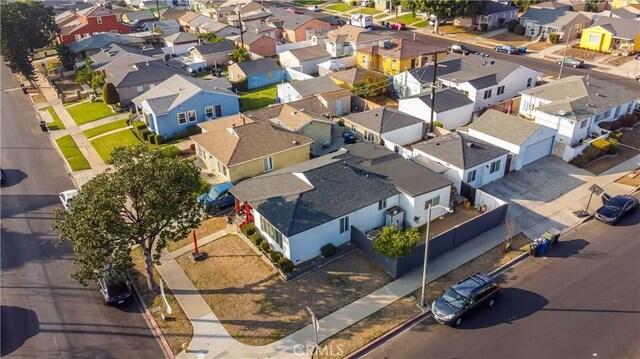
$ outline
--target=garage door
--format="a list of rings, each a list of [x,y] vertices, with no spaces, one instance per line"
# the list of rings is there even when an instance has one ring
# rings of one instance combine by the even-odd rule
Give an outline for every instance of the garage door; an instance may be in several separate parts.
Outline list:
[[[523,166],[551,154],[553,140],[554,136],[548,138],[535,143],[525,147],[524,154]]]

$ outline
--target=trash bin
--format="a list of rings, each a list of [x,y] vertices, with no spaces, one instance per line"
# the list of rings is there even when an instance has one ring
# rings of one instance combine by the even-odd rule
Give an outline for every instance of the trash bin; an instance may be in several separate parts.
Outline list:
[[[560,235],[560,231],[555,228],[551,228],[544,233],[543,233],[541,237],[548,241],[550,247],[556,244],[558,240]]]
[[[545,239],[542,239],[544,240],[540,243],[537,255],[545,255],[549,247],[549,241]]]
[[[519,47],[519,49],[520,53],[524,53],[522,54],[526,53],[527,49],[525,46],[523,46]]]

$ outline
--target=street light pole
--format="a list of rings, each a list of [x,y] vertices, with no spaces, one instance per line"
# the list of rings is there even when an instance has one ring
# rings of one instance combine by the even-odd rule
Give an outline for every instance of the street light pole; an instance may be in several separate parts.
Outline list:
[[[568,33],[567,36],[564,50],[562,63],[561,64],[559,72],[558,79],[561,79],[563,69],[566,59],[566,55],[570,37],[572,28],[570,28]]]
[[[425,243],[424,260],[422,282],[421,297],[420,306],[423,310],[426,306],[425,300],[426,282],[427,271],[428,259],[429,235],[432,208],[440,208],[444,209],[449,213],[454,212],[450,208],[442,206],[433,206],[429,202],[427,213],[426,233],[425,238]]]

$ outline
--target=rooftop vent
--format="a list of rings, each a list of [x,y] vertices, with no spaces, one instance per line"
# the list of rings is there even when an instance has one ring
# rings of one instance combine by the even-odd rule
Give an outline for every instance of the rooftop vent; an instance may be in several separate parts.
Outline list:
[[[559,110],[558,113],[559,116],[565,116],[566,114],[567,113],[563,110]]]
[[[299,144],[295,139],[294,141],[293,139],[292,144],[295,145]]]

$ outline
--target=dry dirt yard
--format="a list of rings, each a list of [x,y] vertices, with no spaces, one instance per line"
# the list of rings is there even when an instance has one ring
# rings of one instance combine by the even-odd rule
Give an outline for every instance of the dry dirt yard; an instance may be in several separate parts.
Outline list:
[[[199,227],[196,230],[196,236],[198,240],[204,237],[226,228],[227,224],[226,220],[222,217],[212,217],[201,222]],[[176,250],[184,246],[189,245],[193,245],[193,238],[191,233],[184,238],[176,241],[169,241],[167,244],[167,249],[171,252]]]
[[[587,61],[594,61],[609,55],[595,51],[583,49],[572,47],[567,47],[566,57],[573,57],[581,59]],[[563,56],[564,54],[564,48],[555,52],[556,55]]]
[[[640,186],[640,168],[637,168],[637,169],[626,174],[622,177],[615,181],[618,183],[634,187],[636,187]]]
[[[289,282],[283,282],[272,267],[266,263],[258,254],[236,235],[228,235],[203,246],[201,250],[208,253],[209,258],[202,262],[193,263],[187,254],[176,259],[226,329],[236,340],[249,345],[266,345],[312,323],[305,306],[310,308],[321,318],[381,287],[390,282],[391,278],[374,263],[362,254],[356,251],[309,274]]]

